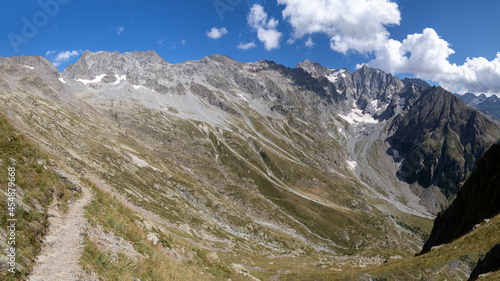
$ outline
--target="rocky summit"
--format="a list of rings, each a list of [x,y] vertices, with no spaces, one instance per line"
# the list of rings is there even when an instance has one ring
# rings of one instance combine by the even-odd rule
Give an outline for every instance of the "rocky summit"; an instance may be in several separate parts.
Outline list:
[[[421,249],[431,229],[434,217],[456,197],[462,198],[458,191],[477,166],[477,161],[500,137],[500,122],[479,112],[443,88],[430,86],[415,80],[402,80],[380,70],[364,66],[352,73],[347,69],[330,69],[308,60],[290,68],[265,60],[245,64],[217,54],[199,60],[170,64],[153,51],[120,53],[86,51],[74,65],[70,65],[61,74],[43,57],[0,58],[0,103],[3,113],[17,129],[38,145],[71,175],[90,180],[102,190],[119,197],[133,209],[138,208],[161,219],[164,231],[188,246],[169,250],[180,261],[193,260],[186,249],[195,246],[216,253],[211,259],[226,264],[229,271],[236,267],[240,277],[267,280],[311,280],[312,276],[318,280],[340,278],[368,280],[376,271],[359,271],[411,257]],[[410,271],[388,270],[390,278],[436,277],[424,267]],[[146,237],[154,237],[155,245],[162,245],[160,234],[150,234]],[[472,269],[456,273],[464,278]]]

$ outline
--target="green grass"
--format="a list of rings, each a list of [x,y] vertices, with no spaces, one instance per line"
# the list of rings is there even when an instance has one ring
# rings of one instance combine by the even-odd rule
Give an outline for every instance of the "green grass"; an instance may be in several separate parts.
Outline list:
[[[46,213],[54,194],[57,199],[60,209],[67,210],[68,200],[72,200],[76,195],[70,190],[70,186],[64,182],[60,178],[52,169],[48,155],[44,153],[34,144],[21,134],[15,131],[6,117],[0,113],[0,184],[2,191],[0,203],[0,228],[9,235],[7,227],[8,219],[16,219],[16,236],[15,245],[7,245],[16,247],[16,262],[23,267],[13,273],[3,269],[0,273],[0,280],[24,280],[34,264],[35,257],[40,251],[43,237],[47,230],[48,221]],[[29,207],[27,210],[18,205],[14,217],[10,216],[8,209],[8,198],[2,193],[8,191],[7,186],[9,181],[8,172],[9,167],[15,167],[15,176],[16,192],[20,200]],[[0,237],[0,241],[7,242],[5,237]],[[5,253],[4,249],[0,246],[3,256]]]
[[[155,246],[146,239],[147,231],[136,224],[135,220],[142,220],[139,216],[119,202],[114,197],[98,188],[91,181],[83,180],[88,186],[92,187],[93,199],[90,204],[86,206],[86,216],[91,225],[101,224],[106,232],[112,233],[131,242],[137,252],[141,253],[143,257],[135,260],[120,253],[118,260],[112,263],[107,252],[99,247],[87,238],[85,240],[85,247],[81,259],[81,263],[85,270],[95,272],[104,280],[131,280],[136,277],[145,280],[207,280],[208,275],[210,280],[225,280],[229,278],[238,279],[224,264],[217,262],[212,262],[207,259],[207,252],[198,248],[192,247],[193,258],[184,263],[178,263],[170,258],[165,249],[170,248],[188,247],[188,244],[182,243],[171,235],[167,235],[156,228],[152,231],[159,234],[160,242]]]
[[[371,276],[380,280],[449,280],[460,280],[467,279],[470,272],[465,272],[464,266],[468,266],[471,271],[480,257],[484,255],[491,247],[491,245],[499,243],[500,233],[500,215],[498,215],[486,223],[482,223],[480,227],[475,230],[452,242],[441,246],[424,255],[417,256],[404,259],[398,259],[390,261],[382,265],[363,268],[357,268],[345,269],[340,272],[328,272],[328,270],[312,270],[292,273],[284,276],[280,280],[357,280],[361,277]],[[459,270],[452,271],[448,268],[451,262],[461,262]],[[485,280],[499,280],[494,278],[500,276],[500,272],[495,272]]]

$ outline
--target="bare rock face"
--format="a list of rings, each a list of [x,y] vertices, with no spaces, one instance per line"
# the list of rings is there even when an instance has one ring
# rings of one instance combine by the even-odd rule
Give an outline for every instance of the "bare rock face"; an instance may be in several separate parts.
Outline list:
[[[481,275],[500,270],[500,244],[495,244],[490,250],[483,259],[479,261],[475,268],[472,272],[468,280],[470,281],[479,279]]]
[[[436,218],[433,229],[429,238],[422,249],[421,253],[425,253],[430,251],[432,247],[450,242],[473,230],[474,226],[482,222],[486,219],[489,219],[500,213],[500,206],[498,203],[500,199],[500,166],[498,165],[500,157],[500,144],[495,144],[480,158],[477,164],[477,168],[466,181],[459,191],[453,203]]]
[[[355,95],[356,103],[360,109],[365,110],[368,105],[373,101],[376,100],[382,104],[386,104],[390,102],[394,96],[399,94],[403,90],[404,86],[403,82],[401,80],[394,76],[377,69],[370,68],[365,65],[353,74],[353,82],[356,89]]]
[[[442,88],[431,87],[426,89],[404,116],[391,123],[392,129],[396,132],[388,139],[392,149],[398,152],[398,158],[404,158],[398,175],[410,184],[417,183],[425,189],[433,185],[440,188],[442,192],[448,198],[457,193],[459,184],[465,181],[475,167],[476,160],[497,140],[498,132],[498,125],[469,107],[462,101]]]
[[[465,93],[467,94],[461,95],[457,94],[458,97],[464,101],[469,105],[477,109],[486,114],[490,114],[494,116],[500,120],[500,98],[495,95],[489,97],[484,94],[478,96],[474,94],[470,93]]]

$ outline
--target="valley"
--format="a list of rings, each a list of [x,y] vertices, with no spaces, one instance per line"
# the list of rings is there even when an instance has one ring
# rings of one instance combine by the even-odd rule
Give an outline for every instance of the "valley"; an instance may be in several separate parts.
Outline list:
[[[433,280],[437,278],[466,278],[479,257],[487,251],[499,231],[497,216],[465,236],[423,257],[412,257],[420,252],[430,233],[435,216],[451,203],[462,185],[476,168],[477,160],[500,139],[500,123],[495,119],[481,114],[442,88],[406,83],[388,73],[364,66],[353,73],[346,69],[330,69],[308,60],[292,69],[269,61],[242,63],[217,54],[195,61],[170,64],[153,51],[120,53],[85,51],[79,60],[61,73],[43,57],[0,58],[0,102],[2,114],[19,134],[23,134],[63,170],[93,192],[93,199],[86,211],[88,222],[130,242],[139,236],[143,239],[132,244],[139,255],[138,261],[118,253],[119,259],[131,264],[113,272],[108,278],[147,276],[148,261],[161,262],[169,257],[168,267],[158,274],[168,274],[168,270],[183,270],[199,279],[232,280],[257,278],[261,280],[369,280],[373,277]],[[111,256],[87,238],[85,268],[101,277],[114,264],[108,260],[97,266],[88,257]],[[148,259],[146,255],[167,255],[159,259]],[[144,267],[134,267],[136,262],[145,262]]]

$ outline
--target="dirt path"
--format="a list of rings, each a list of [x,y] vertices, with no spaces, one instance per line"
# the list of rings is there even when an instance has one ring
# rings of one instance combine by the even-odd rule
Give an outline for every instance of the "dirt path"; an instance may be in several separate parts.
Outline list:
[[[30,275],[28,280],[34,281],[65,280],[63,281],[81,280],[84,273],[78,261],[80,259],[83,248],[83,238],[82,233],[87,225],[87,221],[84,216],[84,211],[83,207],[89,203],[91,199],[91,193],[89,189],[83,188],[83,196],[69,206],[68,212],[64,215],[52,206],[48,210],[50,226],[48,233],[45,237],[41,252],[37,258],[37,262]]]

